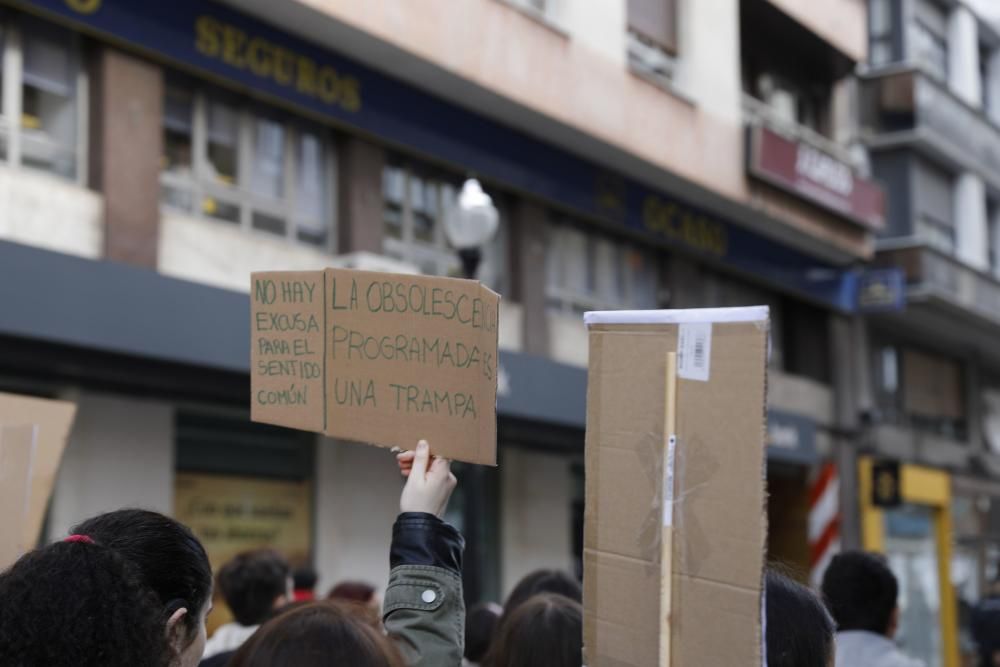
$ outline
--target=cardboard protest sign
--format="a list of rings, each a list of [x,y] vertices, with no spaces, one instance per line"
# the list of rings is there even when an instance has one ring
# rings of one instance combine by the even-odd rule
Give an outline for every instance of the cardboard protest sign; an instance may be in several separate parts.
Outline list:
[[[0,543],[17,543],[31,549],[38,543],[45,513],[77,407],[71,402],[50,400],[5,393],[0,393],[0,426],[2,430],[4,451],[1,455],[9,466],[6,471],[0,471],[0,486],[12,485],[0,500],[0,513],[4,517]],[[23,463],[24,448],[30,446],[31,450],[29,477],[16,481],[13,476]],[[19,497],[13,487],[23,483],[27,497],[27,510],[22,512]]]
[[[760,665],[762,658],[761,594],[766,536],[764,467],[766,434],[765,404],[768,316],[766,308],[587,313],[590,342],[586,446],[586,497],[584,551],[584,636],[586,663],[589,667],[673,665]],[[664,601],[656,591],[668,591]]]
[[[321,271],[253,273],[251,280],[251,417],[255,421],[319,432],[332,437],[412,450],[419,439],[428,439],[435,454],[456,460],[494,465],[496,452],[496,386],[499,296],[476,281],[339,269]]]
[[[24,527],[28,517],[31,485],[31,470],[36,448],[37,426],[0,426],[0,506],[4,514],[4,520],[0,525],[0,570],[6,569],[34,544],[27,542]]]

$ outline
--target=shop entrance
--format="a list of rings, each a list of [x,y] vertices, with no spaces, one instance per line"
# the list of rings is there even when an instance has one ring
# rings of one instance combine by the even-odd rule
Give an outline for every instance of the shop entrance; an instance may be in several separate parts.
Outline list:
[[[313,472],[314,438],[299,432],[253,423],[246,419],[181,412],[176,421],[177,461],[174,488],[174,516],[194,532],[206,549],[214,572],[239,552],[260,548],[274,548],[294,566],[311,562],[313,546]],[[214,610],[208,620],[209,632],[231,619],[225,604],[216,598]]]
[[[884,553],[899,582],[900,627],[896,639],[904,652],[923,661],[929,667],[955,667],[959,666],[956,603],[950,575],[952,546],[951,487],[949,475],[942,471],[906,464],[900,464],[898,478],[891,475],[874,480],[872,458],[860,460],[859,481],[863,548]],[[899,502],[889,507],[877,506],[873,488],[881,486],[880,496],[897,496]],[[891,484],[898,484],[898,494],[887,488]]]

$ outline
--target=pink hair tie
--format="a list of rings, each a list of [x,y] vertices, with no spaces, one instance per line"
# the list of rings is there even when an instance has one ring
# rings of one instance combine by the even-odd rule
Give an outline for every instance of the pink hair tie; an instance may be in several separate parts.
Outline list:
[[[66,542],[81,543],[94,544],[93,539],[86,535],[75,534],[67,537],[62,541]]]

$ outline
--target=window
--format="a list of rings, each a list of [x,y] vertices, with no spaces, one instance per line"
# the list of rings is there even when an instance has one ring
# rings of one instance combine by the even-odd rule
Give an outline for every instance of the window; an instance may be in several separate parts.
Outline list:
[[[423,274],[460,276],[460,264],[455,250],[451,248],[444,234],[443,216],[456,202],[462,179],[398,158],[391,158],[383,170],[383,202],[384,250],[387,255],[415,264]]]
[[[328,133],[322,128],[257,105],[248,104],[235,97],[201,91],[189,83],[172,82],[167,85],[164,101],[163,169],[161,173],[161,200],[165,206],[330,251],[334,245],[334,156]]]
[[[869,9],[869,26],[870,48],[869,59],[872,66],[878,67],[894,61],[892,44],[893,38],[893,22],[892,18],[893,4],[892,0],[870,0]]]
[[[875,394],[883,422],[898,424],[956,439],[966,438],[964,375],[962,365],[956,360],[910,347],[891,344],[874,345],[875,356],[873,362]]]
[[[916,9],[910,32],[910,40],[912,51],[909,57],[931,75],[943,81],[948,79],[947,19],[945,10],[933,0],[919,0],[916,4]]]
[[[921,160],[916,163],[915,176],[915,202],[916,214],[914,235],[928,245],[948,254],[955,254],[956,240],[954,218],[954,184],[952,175],[943,169],[929,162]]]
[[[903,407],[911,423],[916,427],[958,439],[964,438],[964,419],[965,415],[963,374],[961,365],[957,361],[910,348],[902,352],[902,367]]]
[[[628,0],[627,8],[628,34],[628,55],[629,65],[638,72],[668,83],[672,79],[678,50],[677,23],[677,0]]]
[[[900,422],[901,407],[900,388],[899,351],[896,346],[888,344],[874,347],[874,354],[873,367],[876,401],[880,414],[880,421],[887,423],[895,424]]]
[[[988,248],[988,256],[989,266],[994,276],[1000,281],[1000,202],[994,199],[987,201],[987,226],[988,234],[987,238]]]
[[[553,310],[576,313],[597,309],[648,309],[658,307],[658,271],[656,255],[634,244],[601,234],[558,220],[550,225],[547,245],[546,289],[548,304]]]
[[[83,152],[80,148],[83,122],[83,105],[81,99],[84,77],[81,67],[77,40],[74,34],[27,17],[23,17],[0,26],[0,52],[4,56],[0,78],[4,94],[0,108],[0,158],[14,166],[26,166],[43,170],[72,180],[83,180]]]
[[[984,111],[989,112],[994,111],[994,106],[998,101],[991,98],[991,84],[990,79],[992,59],[996,52],[987,45],[981,43],[979,47],[979,65],[980,69],[979,73],[981,96],[981,104]],[[990,114],[991,118],[996,114]]]

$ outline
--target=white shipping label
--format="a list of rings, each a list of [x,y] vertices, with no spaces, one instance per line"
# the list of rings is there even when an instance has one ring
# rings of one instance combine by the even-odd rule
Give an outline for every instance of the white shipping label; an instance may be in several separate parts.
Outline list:
[[[712,323],[706,322],[704,323],[681,323],[679,327],[678,348],[678,366],[677,373],[679,378],[708,382],[710,374]]]

